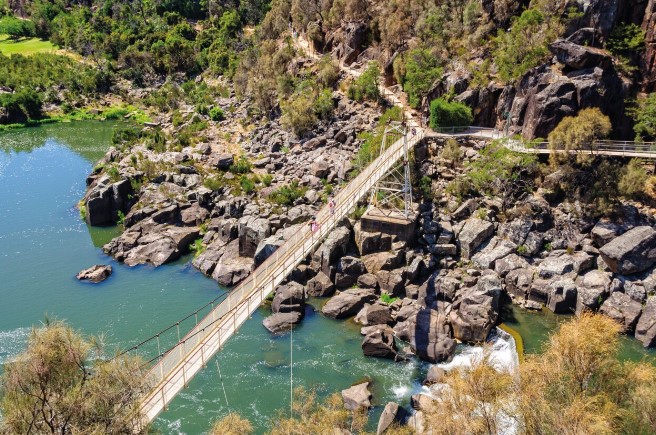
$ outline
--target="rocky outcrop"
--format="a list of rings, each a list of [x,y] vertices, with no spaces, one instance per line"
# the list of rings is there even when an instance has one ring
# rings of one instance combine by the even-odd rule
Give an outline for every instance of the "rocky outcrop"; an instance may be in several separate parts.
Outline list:
[[[86,280],[94,283],[98,283],[103,281],[109,277],[112,273],[112,267],[107,265],[95,265],[87,269],[82,270],[76,275],[76,279],[81,280]]]
[[[597,48],[579,45],[570,41],[562,40],[558,40],[550,45],[549,48],[556,57],[560,63],[574,70],[580,70],[597,67],[604,69],[609,68],[612,64],[612,58],[605,52]]]
[[[119,212],[126,214],[133,202],[130,195],[134,194],[130,179],[124,179],[112,183],[108,175],[98,179],[86,194],[84,200],[86,212],[86,219],[88,224],[94,226],[113,225],[117,223]]]
[[[394,402],[388,402],[385,406],[382,412],[377,425],[376,435],[379,435],[383,433],[394,424],[404,424],[407,418],[407,413],[405,409]]]
[[[398,354],[393,335],[383,328],[379,328],[371,331],[364,338],[361,346],[364,355],[378,358],[397,359]]]
[[[424,309],[411,316],[405,321],[397,323],[394,327],[394,331],[399,338],[410,343],[411,347],[418,357],[422,359],[434,363],[450,360],[455,351],[456,342],[451,337],[447,317],[443,314],[439,314],[436,310],[428,309]]]
[[[305,291],[303,286],[291,280],[289,283],[279,286],[276,290],[272,303],[272,309],[273,313],[286,312],[297,312],[302,315],[305,310]]]
[[[613,319],[623,326],[625,332],[632,332],[635,328],[642,311],[642,305],[638,302],[632,299],[626,294],[618,292],[614,292],[610,296],[602,305],[599,312]]]
[[[632,274],[646,270],[656,262],[656,230],[648,226],[641,226],[630,230],[603,246],[600,250],[601,255],[605,262],[613,272],[625,275]]]
[[[494,225],[490,222],[474,218],[466,221],[462,229],[457,235],[457,239],[460,250],[461,257],[465,259],[470,259],[478,247],[489,238],[491,237],[494,231]]]
[[[373,290],[355,288],[346,290],[333,297],[326,303],[322,309],[322,313],[330,317],[338,319],[354,316],[356,314],[363,308],[366,303],[370,303],[378,299]]]
[[[635,332],[635,337],[642,343],[644,347],[651,347],[656,346],[656,296],[650,296],[646,303],[642,314],[637,324]]]
[[[371,401],[372,395],[368,388],[370,382],[366,382],[351,387],[342,391],[341,393],[344,403],[345,408],[352,411],[363,408],[367,409],[371,407]]]
[[[641,60],[641,70],[643,77],[643,92],[652,92],[656,91],[656,1],[649,0],[643,18],[642,29],[645,33],[645,50]]]
[[[333,283],[327,275],[321,271],[320,271],[311,279],[307,283],[307,292],[309,296],[320,297],[326,297],[331,296],[335,293],[335,288]]]

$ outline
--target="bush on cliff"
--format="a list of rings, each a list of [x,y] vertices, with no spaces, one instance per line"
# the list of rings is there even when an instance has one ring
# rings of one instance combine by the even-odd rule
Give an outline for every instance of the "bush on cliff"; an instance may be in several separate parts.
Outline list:
[[[471,109],[464,103],[454,101],[450,102],[444,98],[439,98],[432,101],[430,105],[430,127],[435,130],[454,127],[459,128],[465,128],[471,125],[473,121],[473,117]]]

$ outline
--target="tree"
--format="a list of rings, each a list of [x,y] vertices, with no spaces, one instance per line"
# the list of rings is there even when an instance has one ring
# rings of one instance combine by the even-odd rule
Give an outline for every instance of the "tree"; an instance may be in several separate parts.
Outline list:
[[[439,98],[432,101],[430,105],[430,127],[435,130],[442,128],[467,128],[473,123],[473,115],[471,110],[466,104],[456,101],[450,102],[444,98]]]
[[[533,434],[652,434],[656,428],[656,368],[648,363],[622,363],[617,358],[620,327],[614,320],[604,316],[585,313],[562,325],[550,338],[541,354],[527,356],[519,368],[518,376],[514,378],[507,373],[493,369],[485,359],[476,362],[469,368],[450,371],[446,376],[440,397],[426,413],[426,429],[434,434],[486,434],[499,433],[502,424],[515,423],[518,433]]]
[[[253,435],[253,429],[251,423],[236,413],[230,412],[227,416],[216,422],[210,431],[210,435]]]
[[[123,356],[106,361],[102,358],[104,351],[97,340],[85,338],[60,321],[32,330],[27,349],[13,361],[5,364],[0,383],[0,410],[3,416],[3,423],[9,433],[47,433],[60,434],[85,433],[132,433],[141,426],[140,401],[147,387],[143,380],[144,371],[142,360]],[[138,432],[146,432],[145,427]]]
[[[442,76],[442,70],[438,63],[438,58],[426,49],[414,49],[403,56],[406,60],[403,68],[404,72],[402,80],[403,88],[408,95],[408,101],[411,106],[416,108],[421,104],[422,100],[431,89],[435,81]]]
[[[293,406],[295,416],[291,418],[284,417],[282,411],[277,419],[275,427],[270,430],[268,435],[296,435],[332,433],[340,429],[349,431],[353,433],[359,433],[365,426],[367,419],[366,409],[351,411],[345,409],[342,399],[339,394],[334,394],[327,398],[324,403],[317,403],[316,392],[297,387],[294,394],[295,398]]]
[[[647,178],[649,177],[641,162],[639,159],[631,159],[627,165],[622,170],[620,179],[618,183],[618,189],[620,194],[630,198],[639,198],[645,195]]]
[[[636,122],[634,126],[634,130],[636,134],[636,140],[651,140],[656,138],[656,93],[652,93],[638,100],[637,106],[633,109],[631,113]]]
[[[494,58],[499,70],[499,75],[503,80],[508,82],[516,80],[532,68],[536,66],[549,55],[548,44],[556,38],[561,29],[557,18],[548,16],[537,8],[532,8],[524,11],[520,17],[514,19],[511,29],[507,32],[501,28],[496,39],[497,48],[494,53]]]
[[[367,69],[352,83],[348,89],[348,97],[357,101],[369,100],[374,101],[378,101],[380,97],[380,92],[378,87],[380,70],[377,62],[374,61],[369,63]]]
[[[553,165],[568,159],[571,154],[575,154],[577,162],[582,163],[587,162],[587,156],[580,151],[589,151],[591,154],[596,148],[595,141],[605,138],[610,134],[612,127],[610,119],[606,116],[597,108],[582,109],[576,117],[565,117],[552,132],[548,135],[549,146],[551,151],[550,158]]]

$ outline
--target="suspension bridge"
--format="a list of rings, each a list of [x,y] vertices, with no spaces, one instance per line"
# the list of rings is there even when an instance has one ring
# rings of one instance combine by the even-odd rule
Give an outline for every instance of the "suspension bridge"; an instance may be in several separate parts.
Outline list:
[[[336,205],[330,210],[326,205],[317,215],[318,229],[314,231],[306,225],[283,244],[242,282],[228,293],[218,297],[188,316],[124,352],[137,352],[146,348],[157,355],[152,358],[146,358],[150,367],[145,378],[149,391],[140,403],[144,424],[153,421],[156,417],[227,342],[251,316],[263,302],[290,273],[319,246],[326,237],[368,193],[380,188],[382,180],[396,170],[400,160],[406,166],[405,179],[396,194],[406,201],[405,212],[407,218],[408,211],[407,202],[409,194],[408,175],[408,151],[425,137],[443,137],[466,136],[484,139],[504,139],[505,146],[516,152],[545,154],[550,152],[547,142],[533,143],[526,145],[520,141],[505,137],[504,133],[497,129],[473,127],[452,128],[435,132],[424,129],[417,121],[413,111],[404,109],[405,119],[399,139],[381,148],[380,155],[333,197]],[[629,142],[597,141],[589,151],[595,154],[628,157],[656,158],[656,143],[641,144]],[[381,93],[390,103],[408,109],[397,95],[381,85]],[[183,336],[181,331],[187,324],[190,329]],[[168,348],[164,343],[176,343]],[[588,152],[588,150],[577,150],[573,152]],[[168,334],[169,340],[163,340]]]

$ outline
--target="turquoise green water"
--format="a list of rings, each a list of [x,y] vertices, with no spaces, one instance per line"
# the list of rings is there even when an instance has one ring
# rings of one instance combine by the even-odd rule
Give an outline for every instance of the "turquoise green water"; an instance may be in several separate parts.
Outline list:
[[[548,340],[549,334],[556,329],[561,322],[569,320],[570,316],[561,315],[557,315],[547,310],[543,310],[538,313],[525,310],[515,306],[507,305],[504,314],[504,322],[519,333],[522,337],[524,345],[524,350],[526,354],[532,354],[540,352],[542,348]],[[620,342],[619,359],[627,361],[646,361],[656,365],[656,349],[644,349],[640,342],[630,337],[622,336]]]
[[[89,334],[104,333],[107,343],[125,348],[169,325],[223,292],[216,283],[191,268],[189,257],[157,269],[146,266],[131,268],[117,263],[102,253],[100,246],[117,233],[116,229],[89,228],[79,217],[75,206],[85,191],[84,180],[94,164],[108,148],[113,126],[106,123],[71,123],[0,133],[0,329],[0,362],[10,359],[23,348],[31,326],[43,321],[46,315],[68,321],[72,326]],[[252,420],[260,432],[280,408],[288,409],[290,398],[290,336],[272,337],[260,324],[268,309],[262,307],[221,352],[161,416],[156,425],[165,433],[197,434],[206,431],[214,420],[233,410]],[[402,364],[367,358],[362,355],[358,327],[352,323],[332,321],[310,311],[300,328],[293,334],[294,384],[318,389],[323,394],[338,391],[367,376],[373,380],[372,390],[377,407],[372,413],[372,421],[389,399],[408,403],[411,392],[420,387],[416,381],[424,378],[425,366],[415,363]],[[78,282],[74,277],[77,271],[97,263],[112,264],[115,273],[106,281],[98,285]],[[218,375],[216,361],[220,363],[223,385]]]
[[[162,329],[220,294],[223,290],[190,266],[188,257],[157,269],[146,266],[129,268],[104,255],[99,247],[118,233],[116,228],[89,228],[79,217],[75,206],[85,191],[84,179],[109,146],[113,125],[109,123],[80,122],[0,133],[0,318],[0,364],[23,350],[31,326],[40,323],[46,315],[68,321],[72,326],[89,334],[103,334],[110,345],[126,348]],[[252,421],[260,434],[280,409],[288,410],[290,401],[290,343],[293,347],[293,384],[318,389],[322,396],[340,390],[367,377],[371,380],[375,407],[370,416],[373,424],[387,400],[395,400],[407,406],[410,396],[419,390],[428,365],[415,362],[401,364],[363,357],[360,347],[359,327],[353,323],[330,320],[309,310],[303,324],[290,335],[272,337],[260,324],[269,311],[265,307],[260,309],[228,344],[172,403],[156,422],[156,427],[164,433],[200,434],[208,430],[213,420],[225,415],[228,410],[237,411]],[[513,326],[525,337],[525,345],[529,351],[535,351],[548,330],[555,328],[556,316],[531,315],[517,310]],[[97,263],[112,264],[115,272],[106,282],[96,285],[78,282],[74,277],[77,271]],[[625,341],[639,357],[645,354],[634,339]],[[217,361],[222,375],[218,374]]]

